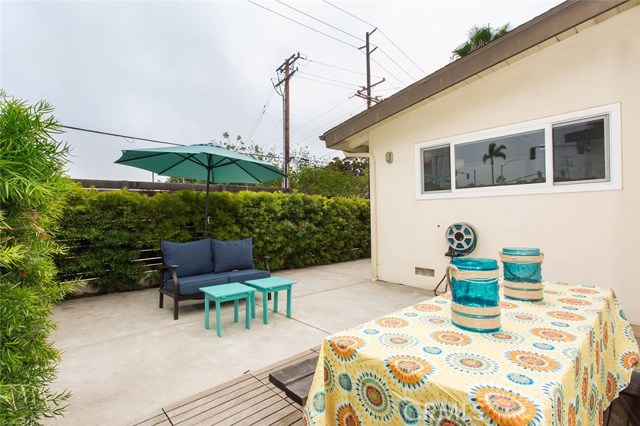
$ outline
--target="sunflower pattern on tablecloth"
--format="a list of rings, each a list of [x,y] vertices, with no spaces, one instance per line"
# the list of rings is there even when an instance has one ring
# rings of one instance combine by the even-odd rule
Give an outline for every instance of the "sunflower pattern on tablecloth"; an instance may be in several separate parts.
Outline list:
[[[446,358],[446,364],[453,369],[467,374],[476,375],[484,375],[495,374],[499,368],[498,364],[489,358],[481,355],[468,353],[451,353]]]
[[[449,402],[437,402],[435,403],[430,403],[425,405],[424,415],[425,423],[429,426],[440,426],[444,425],[451,426],[469,426],[473,425],[471,420],[465,413],[463,409]]]
[[[576,313],[572,312],[562,311],[550,311],[545,314],[549,316],[551,316],[549,317],[560,319],[564,321],[584,321],[585,317]]]
[[[335,384],[335,375],[332,364],[329,358],[323,358],[323,383],[325,391],[329,393],[333,391]]]
[[[426,304],[418,304],[413,306],[413,310],[414,309],[420,312],[434,312],[441,311],[442,307],[424,303]]]
[[[551,410],[552,425],[563,426],[565,423],[566,416],[565,397],[563,387],[558,383],[552,382],[548,382],[543,386],[543,390],[552,403]]]
[[[384,317],[375,320],[375,323],[381,327],[386,328],[403,328],[409,326],[409,321],[405,319],[401,318],[393,317]]]
[[[559,371],[563,365],[553,358],[549,356],[529,351],[521,350],[513,350],[507,352],[504,354],[506,359],[515,365],[533,372],[546,373],[551,373]]]
[[[457,331],[449,330],[444,331],[438,331],[431,334],[430,337],[437,343],[442,345],[453,346],[466,346],[470,345],[473,341],[472,337],[464,333]]]
[[[435,370],[431,363],[421,357],[405,355],[394,355],[385,359],[385,364],[387,370],[396,381],[402,386],[408,388],[415,388],[421,386],[426,381],[428,376]]]
[[[398,412],[401,418],[405,425],[415,425],[419,423],[421,419],[421,415],[420,411],[416,405],[410,401],[405,400],[401,400],[398,406]]]
[[[383,378],[374,372],[367,371],[360,374],[356,379],[355,391],[359,405],[369,417],[379,421],[388,421],[394,411],[394,404],[391,392],[387,384]]]
[[[544,301],[533,303],[501,299],[501,330],[493,333],[475,333],[462,330],[452,324],[450,318],[451,297],[439,296],[326,338],[322,346],[316,373],[303,414],[304,425],[388,425],[513,426],[530,425],[587,426],[601,423],[603,411],[628,383],[633,368],[640,360],[638,348],[632,330],[612,292],[598,287],[545,283]]]
[[[419,321],[425,324],[437,327],[446,327],[451,325],[451,319],[440,315],[434,315],[432,316],[423,316],[419,317]]]
[[[342,426],[359,426],[362,424],[355,411],[350,404],[346,404],[339,407],[336,414],[337,425]]]
[[[323,413],[325,409],[325,393],[322,391],[318,391],[313,395],[312,400],[312,405],[315,412],[319,413]]]
[[[311,414],[309,414],[308,409],[309,411],[309,407],[305,405],[303,409],[302,424],[304,426],[314,426],[316,423],[316,416]]]
[[[543,339],[548,340],[560,342],[570,342],[576,340],[575,336],[567,332],[560,330],[549,328],[541,327],[537,327],[529,330],[532,335],[539,337]]]
[[[331,341],[331,348],[334,353],[340,358],[344,360],[349,361],[353,359],[356,355],[356,350],[366,344],[364,340],[360,337],[348,336],[343,336]]]
[[[341,389],[347,392],[351,392],[353,388],[352,380],[351,380],[350,376],[346,373],[340,373],[338,376],[338,383]]]
[[[482,333],[480,336],[488,340],[496,343],[513,345],[520,344],[524,343],[525,339],[523,335],[512,332],[501,330],[501,331],[490,333]]]
[[[528,324],[539,323],[545,322],[542,317],[526,312],[514,311],[516,312],[508,312],[504,314],[504,317],[516,322]]]
[[[491,386],[478,386],[471,389],[471,401],[476,404],[475,408],[482,414],[485,424],[505,426],[540,425],[541,418],[540,409],[536,404],[526,397],[520,394],[499,387]]]
[[[530,386],[534,384],[534,380],[530,377],[526,375],[518,373],[508,373],[506,376],[508,380],[518,385]]]
[[[408,348],[412,347],[417,346],[420,342],[419,338],[408,334],[398,333],[386,333],[379,336],[378,339],[379,343],[389,348],[394,349],[400,350],[404,348]]]

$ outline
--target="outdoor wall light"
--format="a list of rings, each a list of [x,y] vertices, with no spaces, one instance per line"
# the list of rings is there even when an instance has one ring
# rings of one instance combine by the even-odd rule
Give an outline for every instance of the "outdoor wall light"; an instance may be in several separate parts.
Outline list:
[[[385,157],[386,162],[390,164],[393,162],[393,154],[390,150],[389,152],[386,152]]]

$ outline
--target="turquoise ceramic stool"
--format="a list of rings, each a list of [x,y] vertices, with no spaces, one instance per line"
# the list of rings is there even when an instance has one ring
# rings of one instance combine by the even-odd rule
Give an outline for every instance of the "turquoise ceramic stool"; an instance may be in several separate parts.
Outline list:
[[[204,328],[210,330],[210,301],[216,302],[216,327],[218,336],[222,337],[221,317],[220,316],[222,302],[230,301],[234,301],[234,320],[237,324],[239,320],[238,309],[240,299],[245,299],[246,313],[245,325],[248,330],[250,326],[251,317],[255,318],[255,289],[246,285],[238,283],[232,283],[199,288],[205,294],[205,311]]]
[[[296,283],[296,281],[288,279],[272,276],[273,277],[246,281],[245,284],[254,288],[262,293],[263,305],[263,323],[268,324],[268,293],[274,293],[274,304],[273,311],[277,313],[278,311],[278,291],[287,290],[287,308],[286,315],[289,319],[291,316],[291,286]]]

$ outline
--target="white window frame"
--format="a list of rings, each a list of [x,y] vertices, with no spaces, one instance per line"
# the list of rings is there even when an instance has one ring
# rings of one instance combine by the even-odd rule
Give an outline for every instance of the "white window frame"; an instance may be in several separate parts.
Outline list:
[[[564,193],[618,190],[622,189],[622,165],[621,142],[620,105],[617,103],[524,122],[420,143],[415,145],[416,168],[415,166],[416,198],[424,200],[530,194]],[[498,186],[466,188],[455,188],[455,145],[527,132],[535,130],[545,130],[545,172],[546,182]],[[561,182],[554,183],[553,168],[553,149],[552,130],[553,126],[590,120],[604,115],[608,116],[608,122],[605,122],[605,130],[609,130],[605,137],[605,157],[607,161],[608,180]],[[423,174],[422,149],[446,145],[450,147],[452,182],[451,191],[423,192]]]

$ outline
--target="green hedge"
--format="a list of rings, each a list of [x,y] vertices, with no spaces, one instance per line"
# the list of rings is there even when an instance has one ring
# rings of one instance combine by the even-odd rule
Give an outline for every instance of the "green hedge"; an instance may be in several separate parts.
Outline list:
[[[69,248],[66,255],[57,259],[61,279],[82,278],[97,278],[93,282],[100,290],[109,292],[139,289],[150,268],[140,260],[142,251],[152,249],[151,255],[159,256],[160,240],[183,242],[202,238],[205,194],[193,191],[181,191],[150,196],[127,191],[99,192],[78,187],[64,214],[58,239]],[[215,192],[210,194],[210,219],[208,236],[220,240],[254,237],[254,255],[269,255],[272,270],[304,267],[365,258],[370,256],[370,217],[368,200],[353,198],[328,198],[320,196],[243,191],[239,193]]]

